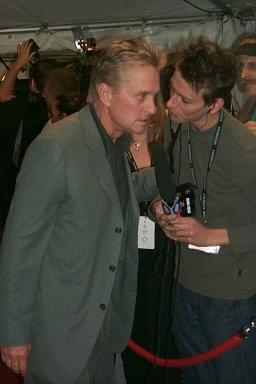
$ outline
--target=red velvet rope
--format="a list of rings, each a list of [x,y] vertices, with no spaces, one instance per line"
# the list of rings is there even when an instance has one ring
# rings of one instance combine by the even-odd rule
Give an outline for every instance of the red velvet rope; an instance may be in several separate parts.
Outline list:
[[[228,339],[224,342],[203,353],[202,353],[189,357],[177,359],[162,358],[154,355],[143,348],[134,342],[133,340],[129,339],[128,346],[130,349],[141,357],[153,364],[164,367],[186,367],[199,364],[205,362],[209,360],[217,357],[223,353],[233,348],[242,342],[245,338],[239,333]]]

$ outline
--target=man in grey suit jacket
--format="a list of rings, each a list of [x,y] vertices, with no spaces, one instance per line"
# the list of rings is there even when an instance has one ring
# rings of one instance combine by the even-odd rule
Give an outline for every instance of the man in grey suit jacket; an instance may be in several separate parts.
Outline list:
[[[151,199],[157,192],[153,168],[141,172],[132,180],[124,153],[125,133],[141,132],[145,129],[156,109],[155,102],[159,89],[159,68],[162,55],[145,42],[136,39],[115,42],[100,55],[92,73],[90,95],[91,103],[79,112],[49,127],[33,143],[26,154],[16,187],[3,238],[0,257],[0,339],[2,360],[13,370],[24,375],[25,383],[84,384],[109,384],[114,382],[114,354],[123,350],[127,343],[131,328],[136,294],[137,262],[137,228],[139,215],[137,201]]]

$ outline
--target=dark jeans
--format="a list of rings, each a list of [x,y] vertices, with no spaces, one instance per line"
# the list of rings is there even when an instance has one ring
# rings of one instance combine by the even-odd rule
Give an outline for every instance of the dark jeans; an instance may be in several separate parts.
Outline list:
[[[252,317],[256,318],[256,295],[244,300],[232,300],[216,299],[198,294],[178,284],[176,295],[176,301],[173,328],[177,346],[180,352],[182,357],[191,356],[205,351],[223,342],[236,333],[243,325],[248,324]],[[256,384],[256,329],[253,330],[248,339],[243,342],[231,350],[226,352],[217,358],[201,364],[183,369],[182,375],[184,384]]]

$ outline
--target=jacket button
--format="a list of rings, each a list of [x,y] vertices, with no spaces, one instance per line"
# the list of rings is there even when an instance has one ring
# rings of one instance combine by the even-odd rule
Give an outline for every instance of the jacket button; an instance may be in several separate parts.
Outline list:
[[[114,265],[110,265],[109,267],[109,271],[113,272],[116,271],[116,267]]]
[[[106,308],[106,306],[103,302],[101,305],[100,303],[100,308],[101,310],[105,310]]]
[[[122,228],[118,227],[116,227],[115,230],[116,233],[121,233],[122,232]]]

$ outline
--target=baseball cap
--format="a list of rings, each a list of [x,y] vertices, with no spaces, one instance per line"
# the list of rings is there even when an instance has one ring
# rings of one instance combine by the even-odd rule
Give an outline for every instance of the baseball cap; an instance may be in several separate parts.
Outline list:
[[[252,56],[256,56],[256,33],[252,33],[250,34],[244,34],[236,39],[232,46],[232,52],[235,54]]]

